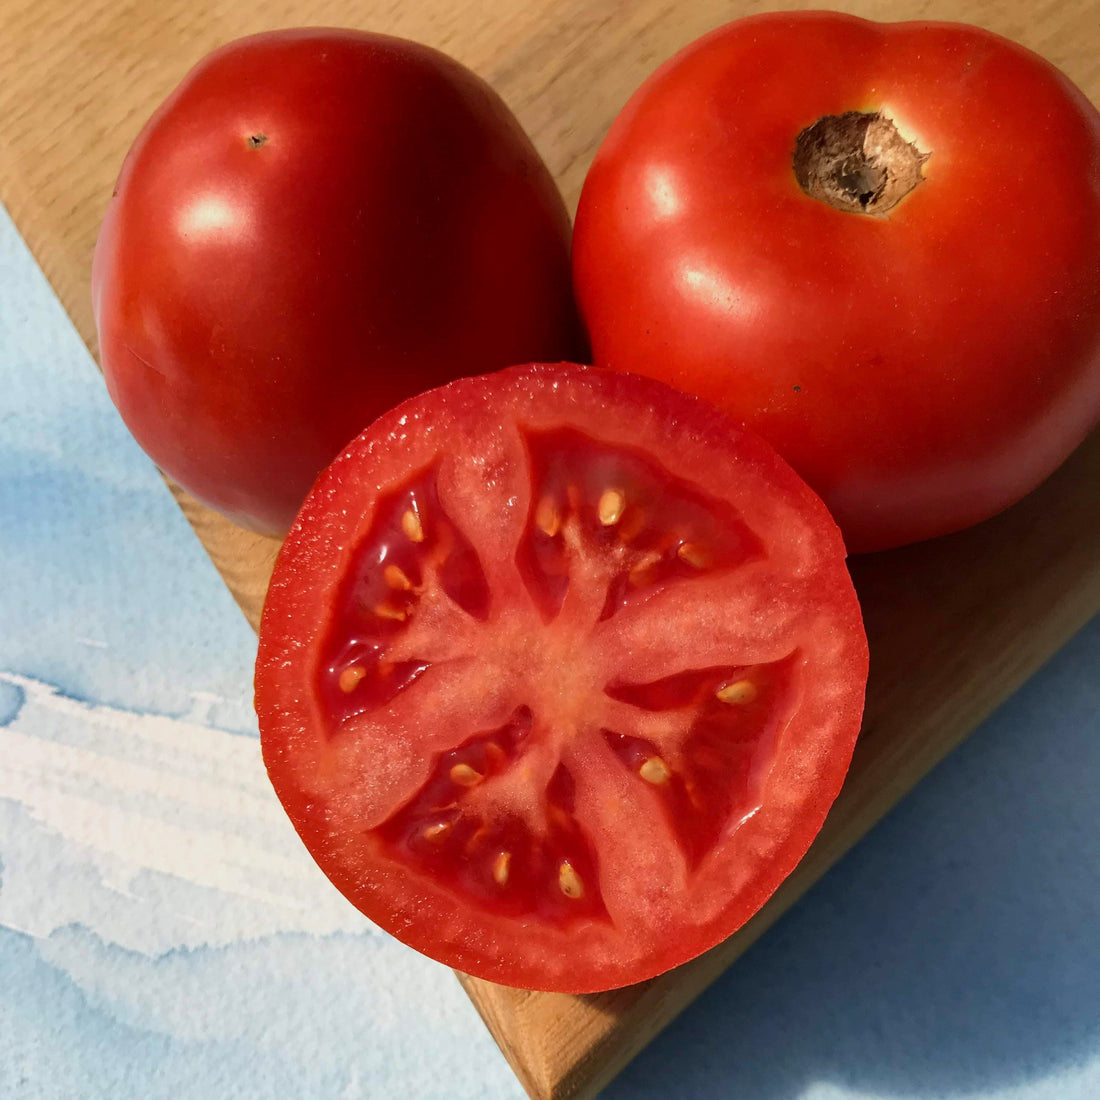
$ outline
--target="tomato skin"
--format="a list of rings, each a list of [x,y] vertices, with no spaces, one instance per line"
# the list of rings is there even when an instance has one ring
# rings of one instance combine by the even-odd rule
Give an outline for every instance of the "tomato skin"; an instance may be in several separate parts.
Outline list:
[[[256,701],[267,768],[277,793],[307,847],[334,884],[366,915],[405,943],[456,969],[511,986],[579,993],[631,984],[683,962],[717,943],[756,912],[805,853],[841,786],[859,728],[867,669],[866,642],[839,532],[821,502],[771,449],[699,400],[639,376],[559,364],[526,366],[452,383],[391,410],[352,442],[319,478],[283,545],[265,604],[256,671]],[[525,599],[515,544],[539,495],[503,461],[513,431],[556,431],[564,427],[659,458],[669,474],[731,501],[767,546],[768,556],[731,575],[733,602],[709,605],[709,588],[694,602],[671,589],[650,598],[656,633],[671,652],[714,665],[711,639],[742,615],[748,637],[763,639],[787,620],[797,640],[797,709],[777,735],[782,746],[763,769],[761,804],[685,879],[659,880],[677,856],[676,844],[641,809],[650,792],[605,758],[591,761],[609,808],[585,819],[603,857],[610,841],[627,845],[629,858],[606,859],[599,883],[627,875],[627,894],[659,907],[661,920],[627,927],[585,920],[563,930],[537,915],[512,920],[473,910],[452,884],[419,874],[378,844],[378,789],[393,789],[388,799],[404,813],[419,800],[393,778],[403,767],[426,774],[434,750],[498,723],[465,711],[513,689],[544,719],[565,701],[566,714],[576,715],[570,675],[557,682],[558,655],[544,663],[553,636],[537,624],[511,636],[507,629]],[[370,549],[369,535],[392,488],[430,468],[443,454],[451,513],[476,547],[493,593],[487,620],[457,630],[430,627],[447,660],[359,726],[334,729],[319,682],[326,670],[325,641],[344,613],[347,580],[363,562],[395,560]],[[651,679],[656,641],[630,616],[599,623],[607,667],[578,666],[592,684]],[[469,662],[452,647],[465,628],[476,626],[482,643]],[[578,807],[590,784],[577,774]],[[542,666],[533,684],[523,678],[531,666]]]
[[[111,396],[136,439],[162,469],[193,495],[244,525],[265,533],[284,533],[316,475],[365,424],[406,397],[454,378],[530,359],[576,357],[580,338],[569,281],[569,218],[552,178],[518,123],[489,85],[440,52],[392,37],[342,30],[304,29],[261,34],[228,44],[201,62],[149,120],[124,163],[98,239],[93,268],[93,299],[103,366]]]
[[[694,43],[659,69],[628,102],[597,154],[580,199],[574,235],[574,284],[597,364],[650,374],[710,400],[767,438],[829,504],[853,552],[880,549],[950,532],[989,517],[1022,497],[1058,466],[1097,422],[1100,399],[1100,116],[1065,76],[1024,48],[971,26],[921,23],[882,25],[838,13],[760,15],[731,23]],[[798,134],[823,116],[881,110],[929,157],[918,187],[882,218],[839,211],[806,195],[797,184],[790,159]]]

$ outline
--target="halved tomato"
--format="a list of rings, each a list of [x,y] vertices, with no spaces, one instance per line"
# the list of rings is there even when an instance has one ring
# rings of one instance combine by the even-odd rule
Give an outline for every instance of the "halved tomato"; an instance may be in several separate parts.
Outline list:
[[[707,405],[650,379],[562,364],[529,366],[454,383],[403,403],[360,435],[324,473],[301,511],[278,560],[263,618],[255,689],[265,759],[276,790],[310,852],[337,887],[370,918],[409,945],[468,974],[519,987],[582,993],[634,983],[690,959],[729,935],[759,908],[803,855],[840,787],[859,727],[867,668],[866,640],[839,533],[821,502],[771,449]]]

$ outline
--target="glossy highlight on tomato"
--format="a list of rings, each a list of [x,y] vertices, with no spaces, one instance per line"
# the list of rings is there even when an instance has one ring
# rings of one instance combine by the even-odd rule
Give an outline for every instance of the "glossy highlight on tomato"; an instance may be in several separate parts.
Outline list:
[[[701,401],[639,376],[561,364],[520,367],[454,383],[405,402],[361,434],[322,475],[294,524],[277,562],[263,616],[255,685],[264,756],[274,787],[312,855],[335,885],[371,919],[419,951],[481,978],[527,988],[583,992],[630,984],[684,962],[728,936],[762,905],[805,852],[841,785],[859,727],[867,669],[866,640],[839,533],[820,501],[773,451]]]
[[[988,518],[1028,493],[1068,456],[1100,417],[1100,115],[1077,88],[1042,57],[980,28],[946,23],[877,23],[829,11],[752,16],[721,27],[681,51],[643,83],[613,124],[588,173],[577,212],[573,256],[577,296],[597,365],[649,374],[705,398],[768,439],[825,500],[854,552],[880,549],[947,533]]]
[[[97,242],[93,268],[93,300],[102,364],[111,396],[138,443],[165,472],[195,497],[245,526],[270,534],[284,534],[317,474],[369,421],[411,395],[451,379],[532,359],[582,356],[570,281],[568,212],[544,163],[500,97],[476,75],[436,50],[402,39],[350,30],[278,30],[231,42],[200,62],[149,120],[123,163]]]

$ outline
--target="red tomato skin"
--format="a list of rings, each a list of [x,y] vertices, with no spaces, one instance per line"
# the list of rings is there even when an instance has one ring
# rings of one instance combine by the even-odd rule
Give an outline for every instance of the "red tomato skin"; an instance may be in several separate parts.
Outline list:
[[[135,438],[165,472],[196,497],[243,525],[270,534],[284,533],[317,474],[364,425],[406,397],[454,378],[530,359],[577,357],[580,337],[570,287],[568,213],[542,160],[501,99],[478,77],[440,52],[396,38],[345,30],[303,29],[255,35],[226,45],[199,64],[146,124],[125,161],[100,232],[93,267],[93,302],[108,390]]]
[[[280,551],[263,611],[255,685],[265,764],[280,800],[305,844],[335,886],[369,918],[406,944],[453,968],[500,984],[536,990],[587,993],[640,982],[696,956],[730,934],[762,906],[805,854],[842,785],[859,731],[869,659],[860,609],[846,569],[842,536],[819,498],[761,438],[740,431],[708,404],[646,378],[563,363],[519,366],[482,378],[464,379],[408,401],[384,415],[351,443],[319,477]],[[788,531],[783,549],[830,617],[817,634],[833,670],[828,677],[818,673],[803,685],[803,710],[782,763],[773,770],[768,805],[738,833],[747,862],[710,886],[729,901],[716,917],[666,937],[659,947],[629,958],[633,943],[604,943],[591,928],[560,933],[533,920],[469,926],[453,890],[421,878],[410,883],[397,868],[358,861],[359,838],[340,821],[343,812],[318,788],[318,776],[328,776],[326,733],[315,696],[303,689],[302,668],[316,663],[315,650],[334,616],[342,577],[359,554],[356,530],[367,528],[381,487],[429,464],[444,439],[450,453],[477,453],[486,404],[522,424],[568,424],[659,455],[671,473],[722,494],[734,469],[746,484],[761,476],[779,496],[761,494],[742,502],[753,512],[753,523]],[[501,538],[486,572],[506,589],[512,544]]]
[[[1049,475],[1096,424],[1100,405],[1100,116],[1068,79],[1027,49],[978,28],[942,23],[879,24],[832,12],[768,14],[734,22],[695,42],[659,69],[627,104],[598,152],[583,189],[574,232],[574,284],[597,364],[647,373],[707,398],[768,439],[828,503],[853,552],[881,549],[951,532],[987,518],[1015,502]],[[882,109],[929,157],[919,186],[883,218],[841,212],[805,195],[796,182],[790,159],[798,133],[822,116]]]

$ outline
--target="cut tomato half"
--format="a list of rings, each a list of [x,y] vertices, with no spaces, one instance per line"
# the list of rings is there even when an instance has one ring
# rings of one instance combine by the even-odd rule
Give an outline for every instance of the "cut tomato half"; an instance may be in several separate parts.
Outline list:
[[[866,640],[839,533],[821,502],[769,447],[699,400],[642,377],[561,364],[522,367],[453,383],[407,402],[372,425],[326,470],[306,502],[279,556],[263,616],[255,687],[264,756],[274,787],[310,852],[335,885],[370,918],[414,949],[480,978],[524,988],[584,992],[631,984],[686,961],[727,937],[761,906],[804,854],[841,785],[859,728],[867,669]]]

